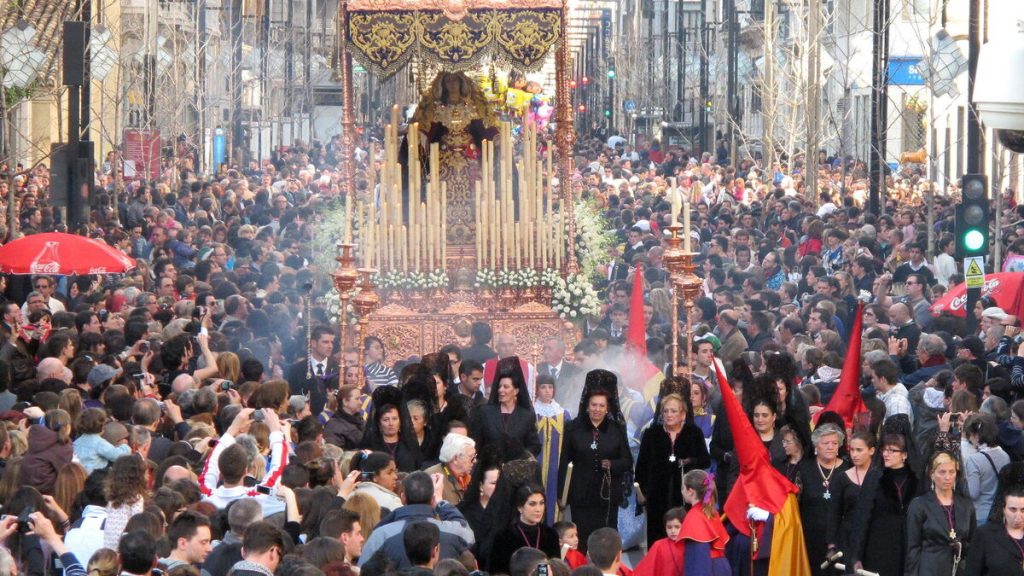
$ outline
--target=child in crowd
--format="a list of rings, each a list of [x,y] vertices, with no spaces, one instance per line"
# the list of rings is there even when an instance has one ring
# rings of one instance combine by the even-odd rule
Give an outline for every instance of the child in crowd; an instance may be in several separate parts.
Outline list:
[[[655,576],[661,574],[680,574],[684,563],[684,542],[679,538],[683,522],[687,514],[685,508],[677,507],[668,510],[663,517],[667,537],[656,541],[650,547],[647,555],[639,562],[634,571],[634,576]]]
[[[572,521],[559,521],[554,524],[554,528],[558,534],[561,550],[562,559],[573,569],[588,564],[587,558],[577,550],[579,541],[577,526]]]

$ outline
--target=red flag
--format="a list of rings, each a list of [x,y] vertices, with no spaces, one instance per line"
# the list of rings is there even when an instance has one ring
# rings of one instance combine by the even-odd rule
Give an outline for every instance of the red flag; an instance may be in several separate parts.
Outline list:
[[[854,420],[857,415],[869,411],[863,401],[860,390],[861,370],[862,366],[861,359],[862,325],[864,303],[859,301],[856,311],[849,345],[843,366],[839,384],[828,404],[823,411],[834,411],[843,418],[846,430],[852,430],[854,426]],[[816,424],[822,412],[818,412],[814,415],[813,419]]]
[[[716,359],[714,363],[727,419],[733,437],[735,451],[740,467],[739,476],[725,503],[723,509],[735,528],[745,535],[750,535],[750,526],[746,519],[748,506],[752,505],[775,514],[782,511],[789,495],[798,493],[798,488],[771,465],[767,450],[756,432],[731,388]]]
[[[644,318],[643,301],[643,270],[640,265],[635,270],[630,304],[628,328],[626,338],[626,348],[631,350],[642,358],[646,358],[647,354],[646,343],[646,328]]]

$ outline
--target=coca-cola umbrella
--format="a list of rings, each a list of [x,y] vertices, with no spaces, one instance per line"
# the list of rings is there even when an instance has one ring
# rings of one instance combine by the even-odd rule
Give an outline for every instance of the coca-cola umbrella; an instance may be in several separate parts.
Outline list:
[[[0,247],[0,272],[11,274],[44,274],[67,275],[124,273],[136,266],[135,261],[121,251],[102,242],[87,237],[63,233],[42,233],[23,237]]]
[[[1024,272],[1004,272],[986,275],[984,285],[981,290],[981,296],[989,296],[995,301],[995,305],[1001,308],[1008,313],[1024,318]],[[931,305],[930,310],[935,317],[943,313],[950,313],[955,316],[966,317],[966,284],[959,284],[949,290],[946,294]]]

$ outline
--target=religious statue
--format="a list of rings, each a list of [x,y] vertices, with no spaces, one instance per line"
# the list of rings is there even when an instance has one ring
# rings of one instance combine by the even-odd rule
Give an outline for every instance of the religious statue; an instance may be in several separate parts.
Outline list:
[[[473,244],[475,237],[474,224],[475,220],[473,194],[474,184],[480,177],[481,148],[483,140],[494,140],[499,131],[497,118],[480,88],[463,72],[440,72],[435,78],[429,90],[423,94],[412,121],[418,124],[420,132],[420,156],[425,166],[429,156],[429,146],[438,142],[440,149],[440,180],[447,185],[448,244]],[[422,170],[425,178],[430,170]],[[404,144],[401,152],[407,152]]]

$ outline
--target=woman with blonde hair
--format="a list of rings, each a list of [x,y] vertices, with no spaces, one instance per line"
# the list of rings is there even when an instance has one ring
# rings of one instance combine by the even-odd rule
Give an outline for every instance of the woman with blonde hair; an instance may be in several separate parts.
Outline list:
[[[358,514],[360,518],[360,526],[363,537],[368,539],[373,530],[380,521],[381,515],[381,508],[376,499],[365,493],[355,492],[350,495],[343,506],[344,509],[352,511]]]
[[[240,359],[234,352],[222,352],[217,355],[217,365],[219,377],[237,384],[241,376]]]
[[[58,408],[65,410],[69,414],[72,424],[72,437],[77,436],[77,431],[74,426],[84,409],[83,399],[78,389],[73,388],[69,388],[61,391],[58,403]]]
[[[904,569],[905,576],[921,576],[937,574],[963,575],[967,549],[977,525],[974,505],[968,497],[956,493],[955,488],[960,470],[960,464],[952,454],[940,450],[932,457],[928,469],[933,489],[910,502],[907,512],[907,544]]]
[[[76,497],[84,490],[85,482],[87,475],[84,467],[77,463],[73,462],[64,466],[58,474],[55,485],[54,492],[54,499],[56,503],[65,514],[65,516],[72,511]]]
[[[95,552],[88,562],[87,571],[89,576],[117,576],[120,572],[120,567],[118,555],[114,550],[107,548],[101,548]]]

